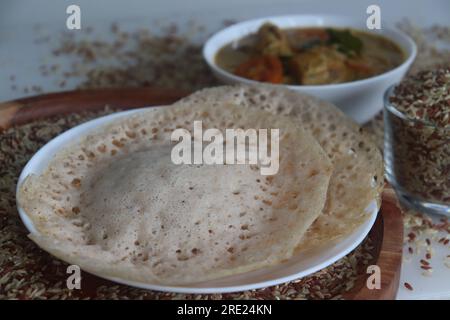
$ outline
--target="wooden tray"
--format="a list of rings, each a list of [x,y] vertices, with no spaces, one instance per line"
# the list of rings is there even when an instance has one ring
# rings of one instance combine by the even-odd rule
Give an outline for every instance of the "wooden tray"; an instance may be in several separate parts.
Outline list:
[[[0,103],[0,131],[9,127],[52,116],[77,112],[101,110],[107,105],[113,108],[129,109],[146,106],[169,104],[186,95],[186,92],[148,87],[144,88],[107,89],[64,92],[37,96],[4,103]],[[352,290],[345,294],[346,299],[395,299],[399,283],[402,257],[403,229],[402,217],[394,191],[388,186],[383,193],[382,206],[376,221],[369,235],[373,239],[374,247],[372,254],[381,270],[381,289],[369,290],[366,285],[366,281],[369,274],[360,276]],[[87,274],[87,277],[92,284],[105,281]]]

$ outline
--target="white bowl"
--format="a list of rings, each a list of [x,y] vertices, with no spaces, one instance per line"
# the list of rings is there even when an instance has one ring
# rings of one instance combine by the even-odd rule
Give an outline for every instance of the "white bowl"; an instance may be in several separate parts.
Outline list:
[[[319,249],[297,254],[282,264],[228,277],[194,284],[188,286],[178,287],[131,281],[127,279],[111,277],[97,273],[97,276],[119,283],[141,288],[161,291],[191,293],[222,293],[255,289],[278,284],[306,276],[330,265],[347,254],[360,244],[374,224],[378,211],[377,203],[374,199],[366,209],[369,215],[368,219],[351,234],[335,242],[330,242]],[[92,130],[124,116],[138,113],[142,110],[132,110],[117,113],[98,118],[82,124],[67,131],[50,141],[37,152],[29,161],[24,168],[18,180],[17,190],[29,174],[41,174],[47,167],[57,152],[71,143],[77,141]],[[17,203],[19,214],[25,226],[29,232],[35,234],[39,233],[32,221],[22,207]],[[65,262],[72,264],[71,260]]]
[[[215,57],[218,51],[224,46],[243,37],[256,32],[261,25],[267,22],[271,22],[282,28],[309,27],[346,27],[353,28],[382,35],[392,40],[402,48],[406,55],[405,61],[397,67],[380,75],[361,80],[337,84],[323,85],[282,85],[291,89],[307,93],[329,101],[335,104],[343,111],[359,123],[367,122],[382,109],[384,92],[393,84],[399,82],[415,59],[417,50],[414,41],[400,30],[383,27],[381,30],[373,31],[366,28],[364,19],[357,19],[343,16],[325,15],[291,15],[284,16],[260,18],[239,23],[226,28],[213,35],[204,45],[203,54],[205,60],[217,78],[222,81],[229,84],[243,83],[254,84],[259,82],[240,77],[224,70],[215,63]]]

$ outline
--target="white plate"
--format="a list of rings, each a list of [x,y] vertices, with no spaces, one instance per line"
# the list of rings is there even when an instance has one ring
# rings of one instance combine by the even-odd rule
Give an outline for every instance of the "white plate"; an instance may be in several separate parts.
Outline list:
[[[378,210],[377,204],[374,199],[366,210],[370,213],[370,217],[350,235],[336,243],[326,245],[317,250],[296,255],[285,263],[245,273],[183,287],[174,287],[130,281],[125,279],[108,277],[101,274],[96,274],[97,276],[123,284],[141,288],[171,292],[192,293],[222,293],[249,290],[275,285],[303,277],[313,273],[330,265],[350,252],[361,243],[370,230],[376,218]],[[60,149],[77,140],[91,130],[114,119],[142,111],[138,109],[116,113],[95,119],[68,130],[46,144],[32,157],[23,170],[18,181],[18,187],[29,174],[39,174],[43,172],[53,157]],[[17,204],[19,215],[28,230],[32,233],[38,232],[24,210]]]

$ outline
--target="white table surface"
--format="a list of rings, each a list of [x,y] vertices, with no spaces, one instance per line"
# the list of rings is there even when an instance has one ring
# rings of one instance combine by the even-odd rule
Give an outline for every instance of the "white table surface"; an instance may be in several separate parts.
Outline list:
[[[49,44],[36,44],[34,40],[40,34],[57,35],[66,30],[66,7],[71,4],[80,5],[82,14],[82,29],[92,25],[96,31],[107,30],[113,21],[118,22],[123,30],[134,29],[149,26],[156,22],[177,22],[181,25],[188,20],[193,19],[206,27],[208,31],[216,31],[225,19],[241,20],[272,15],[287,14],[315,13],[344,14],[359,17],[365,22],[367,5],[376,4],[381,7],[382,23],[394,23],[405,17],[419,25],[442,24],[450,24],[450,1],[446,0],[421,1],[401,0],[392,1],[352,0],[331,1],[309,0],[228,0],[224,1],[206,0],[179,1],[175,0],[79,0],[75,1],[49,0],[32,1],[16,0],[1,0],[0,5],[0,102],[26,96],[23,90],[12,90],[10,76],[15,75],[15,83],[20,89],[25,86],[39,84],[45,92],[61,91],[56,80],[49,77],[43,77],[39,71],[39,66],[51,59]],[[443,259],[450,254],[448,247],[436,246],[432,261],[434,271],[431,277],[423,277],[419,264],[420,256],[403,262],[400,288],[397,299],[450,299],[450,269],[444,266]],[[409,291],[402,286],[404,282],[412,283],[415,291]],[[75,87],[76,80],[68,83],[64,89],[68,90]],[[60,64],[71,63],[61,59]]]

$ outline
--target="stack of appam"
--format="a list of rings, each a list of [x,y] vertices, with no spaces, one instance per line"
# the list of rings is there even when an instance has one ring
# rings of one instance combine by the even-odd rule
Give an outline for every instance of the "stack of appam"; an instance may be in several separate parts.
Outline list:
[[[78,265],[86,271],[111,277],[162,285],[187,285],[280,264],[299,252],[309,250],[329,241],[335,241],[349,234],[367,218],[366,208],[374,199],[379,203],[383,180],[381,154],[369,137],[334,106],[315,98],[274,86],[223,86],[199,91],[169,106],[151,108],[116,120],[89,133],[57,153],[43,174],[28,176],[18,190],[18,203],[32,221],[37,231],[29,235],[40,247],[65,261]],[[280,130],[279,154],[280,160],[278,173],[270,176],[261,175],[259,165],[243,164],[174,164],[170,158],[174,143],[171,139],[172,132],[179,127],[192,133],[194,121],[202,121],[204,129],[265,129],[276,128]]]

